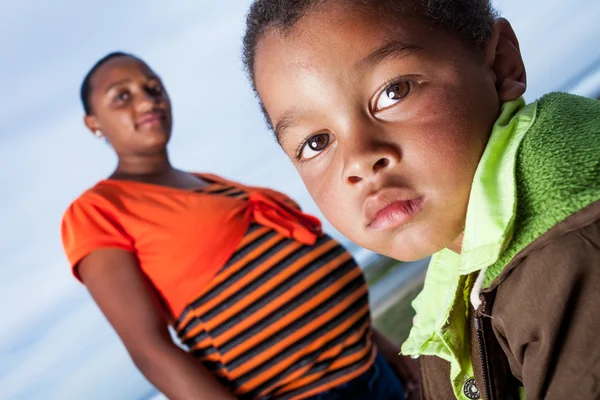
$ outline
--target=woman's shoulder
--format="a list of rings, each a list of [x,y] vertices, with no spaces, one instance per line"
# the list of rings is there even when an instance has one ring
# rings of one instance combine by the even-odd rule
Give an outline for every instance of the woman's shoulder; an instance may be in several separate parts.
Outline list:
[[[117,196],[123,192],[123,189],[116,185],[107,184],[108,180],[100,180],[92,186],[86,189],[80,194],[72,201],[71,205],[76,204],[89,204],[100,203],[106,201],[112,197]]]
[[[123,198],[127,196],[127,188],[123,185],[113,185],[107,180],[101,180],[92,186],[86,189],[71,202],[64,213],[63,218],[64,219],[75,212],[79,212],[84,211],[89,212],[96,211],[100,211],[107,209],[114,209],[116,205],[122,203]]]

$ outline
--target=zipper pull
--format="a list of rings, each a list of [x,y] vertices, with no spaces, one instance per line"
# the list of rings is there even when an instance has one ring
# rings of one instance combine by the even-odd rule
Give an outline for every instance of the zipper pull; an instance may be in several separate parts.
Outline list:
[[[482,314],[479,307],[476,311],[476,314],[474,318],[474,324],[478,345],[484,387],[485,399],[488,400],[494,400],[494,396],[491,385],[491,378],[488,359],[487,350],[485,342],[484,322],[482,317],[483,313]]]

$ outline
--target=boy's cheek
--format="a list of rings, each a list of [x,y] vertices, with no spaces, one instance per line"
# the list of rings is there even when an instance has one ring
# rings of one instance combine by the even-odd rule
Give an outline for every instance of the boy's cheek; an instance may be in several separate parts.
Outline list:
[[[307,183],[305,182],[307,187],[313,198],[318,206],[328,219],[335,218],[335,210],[340,206],[345,206],[339,198],[337,190],[332,190],[333,182],[325,176],[320,178],[314,179]]]
[[[314,176],[307,177],[303,176],[303,180],[307,188],[313,199],[325,217],[330,222],[345,235],[349,235],[350,232],[343,232],[349,230],[354,231],[348,225],[350,221],[360,222],[362,218],[354,203],[355,201],[351,193],[343,193],[343,188],[339,187],[331,175],[326,174],[319,176]]]
[[[335,178],[333,171],[334,166],[321,165],[317,160],[305,162],[297,163],[296,167],[305,186],[317,204],[322,209],[327,208],[329,204],[338,200],[339,192],[339,183]]]

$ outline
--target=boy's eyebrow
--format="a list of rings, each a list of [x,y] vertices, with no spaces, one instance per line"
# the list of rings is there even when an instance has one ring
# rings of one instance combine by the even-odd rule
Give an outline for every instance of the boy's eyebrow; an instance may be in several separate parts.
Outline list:
[[[422,50],[422,47],[406,43],[399,40],[392,40],[387,42],[386,42],[357,63],[357,67],[361,69],[371,66],[391,57],[403,57],[415,51]],[[287,110],[274,126],[274,131],[277,142],[281,144],[284,131],[294,124],[301,113],[297,110]]]
[[[392,57],[401,58],[415,51],[422,50],[422,47],[416,45],[403,42],[399,40],[392,40],[383,44],[357,63],[357,68],[362,69],[377,64],[388,58]]]
[[[296,110],[288,110],[282,116],[274,127],[274,130],[277,142],[281,144],[283,132],[293,124],[295,119],[297,119],[299,114]]]

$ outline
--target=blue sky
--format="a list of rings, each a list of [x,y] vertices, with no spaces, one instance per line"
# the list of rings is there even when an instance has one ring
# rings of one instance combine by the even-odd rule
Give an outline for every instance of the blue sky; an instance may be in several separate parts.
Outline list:
[[[135,369],[119,341],[83,288],[71,276],[61,248],[59,230],[61,215],[70,202],[87,187],[110,173],[115,160],[108,146],[84,130],[77,89],[84,74],[99,57],[113,50],[125,50],[141,56],[161,75],[173,99],[175,119],[174,135],[170,149],[173,162],[183,169],[214,172],[243,182],[274,187],[293,196],[310,212],[318,213],[293,169],[264,126],[263,120],[243,73],[239,55],[244,16],[249,0],[205,1],[169,1],[148,0],[143,2],[57,0],[50,2],[25,0],[0,2],[0,47],[2,51],[0,105],[0,180],[4,187],[0,201],[0,305],[4,313],[0,330],[0,399],[140,399],[152,397],[154,390]],[[503,0],[495,3],[512,22],[519,36],[528,70],[529,88],[527,98],[531,100],[548,91],[562,88],[590,95],[600,81],[600,46],[600,3],[595,0]],[[591,79],[578,82],[585,70]]]

